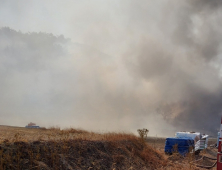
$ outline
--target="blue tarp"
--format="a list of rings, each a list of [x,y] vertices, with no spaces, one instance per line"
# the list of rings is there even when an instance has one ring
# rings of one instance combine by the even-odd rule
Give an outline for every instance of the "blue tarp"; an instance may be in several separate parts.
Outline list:
[[[186,139],[172,138],[166,138],[165,147],[165,152],[167,153],[171,153],[175,152],[174,147],[175,146],[177,145],[177,148],[176,148],[178,152],[182,155],[184,155],[189,152],[189,149],[193,147],[194,147],[194,140],[190,139]]]
[[[40,128],[40,126],[24,126],[27,128]]]

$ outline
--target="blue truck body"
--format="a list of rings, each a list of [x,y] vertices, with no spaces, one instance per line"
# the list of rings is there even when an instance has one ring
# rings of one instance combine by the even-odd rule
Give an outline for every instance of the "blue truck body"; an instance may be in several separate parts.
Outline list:
[[[190,139],[186,139],[172,138],[166,138],[165,147],[165,153],[172,154],[174,152],[178,152],[182,155],[185,156],[185,154],[189,152],[189,151],[191,151],[189,150],[194,148],[194,140]],[[177,146],[176,148],[173,146]]]

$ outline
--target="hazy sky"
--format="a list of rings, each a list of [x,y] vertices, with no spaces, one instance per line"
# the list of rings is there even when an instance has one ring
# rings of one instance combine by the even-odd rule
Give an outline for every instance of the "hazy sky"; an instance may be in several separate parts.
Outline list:
[[[137,1],[133,0],[86,0],[66,0],[62,1],[54,0],[45,1],[41,0],[36,1],[12,0],[6,1],[0,0],[0,109],[0,124],[24,126],[31,121],[43,126],[75,127],[89,130],[104,131],[130,131],[135,132],[139,128],[148,128],[151,135],[174,135],[174,131],[189,130],[211,133],[216,133],[220,123],[219,119],[222,114],[221,50],[222,34],[221,13],[222,1],[218,0],[189,0],[185,1],[169,0],[160,0],[156,1],[146,0]]]

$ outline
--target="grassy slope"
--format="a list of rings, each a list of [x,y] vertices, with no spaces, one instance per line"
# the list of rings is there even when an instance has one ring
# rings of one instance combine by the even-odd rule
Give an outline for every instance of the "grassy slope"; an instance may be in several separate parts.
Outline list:
[[[185,170],[192,169],[201,169],[190,165],[191,156],[184,158],[177,154],[169,156],[164,155],[164,138],[148,138],[147,142],[144,141],[132,134],[118,133],[111,133],[101,134],[73,129],[60,130],[59,128],[43,129],[30,129],[4,126],[0,126],[0,170],[5,169],[31,169],[35,170],[42,169],[50,170],[63,169],[75,170],[79,169],[108,169],[112,170],[125,169],[133,169],[138,170],[147,169],[172,170],[181,169]]]
[[[160,168],[166,165],[165,159],[155,150],[139,138],[132,134],[116,133],[99,134],[73,129],[61,130],[54,128],[48,130],[5,127],[0,127],[1,142],[0,149],[0,169],[75,169],[155,169]]]

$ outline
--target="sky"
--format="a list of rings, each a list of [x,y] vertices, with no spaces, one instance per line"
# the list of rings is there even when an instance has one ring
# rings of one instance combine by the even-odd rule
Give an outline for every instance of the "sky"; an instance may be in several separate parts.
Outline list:
[[[112,131],[136,133],[138,128],[148,128],[150,136],[173,136],[176,131],[198,131],[216,136],[222,113],[222,91],[221,68],[222,59],[221,50],[222,28],[221,20],[222,14],[221,10],[222,4],[221,0],[189,0],[185,1],[167,0],[148,1],[144,0],[139,1],[133,0],[66,0],[62,1],[54,0],[45,1],[41,0],[36,1],[12,0],[8,1],[0,0],[0,124],[16,126],[26,126],[30,121],[44,127],[57,126],[64,128],[80,128],[100,132],[108,132]]]

